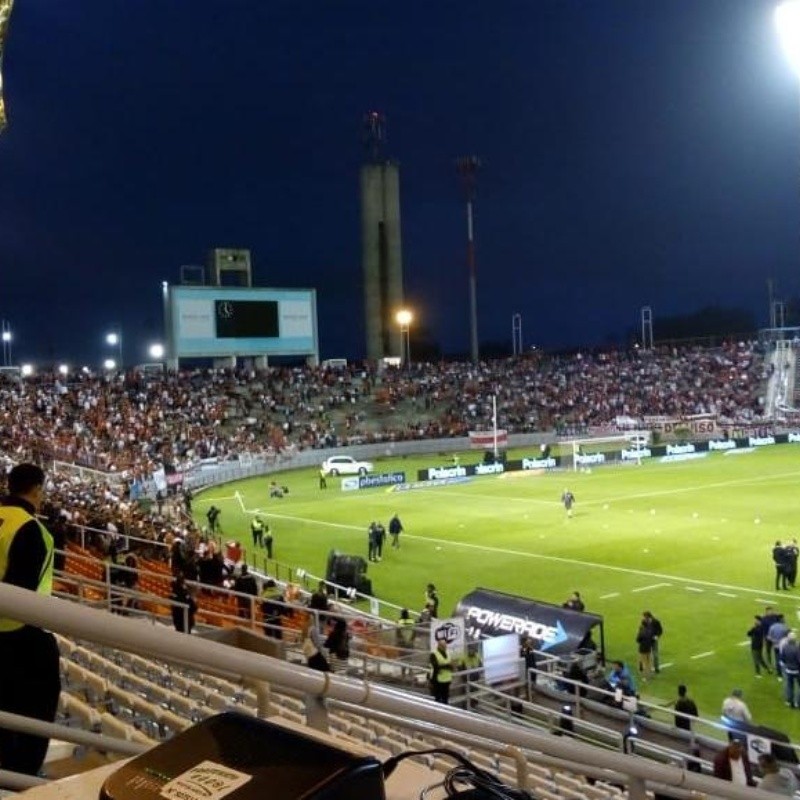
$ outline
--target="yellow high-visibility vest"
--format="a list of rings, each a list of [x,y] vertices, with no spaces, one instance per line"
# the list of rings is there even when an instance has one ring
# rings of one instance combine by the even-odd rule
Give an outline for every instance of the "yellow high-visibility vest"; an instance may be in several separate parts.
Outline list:
[[[54,540],[49,531],[33,516],[19,506],[0,506],[0,582],[4,579],[8,566],[9,553],[15,537],[22,526],[31,521],[37,522],[46,550],[46,556],[40,574],[36,592],[49,596],[52,592],[53,576]],[[13,631],[23,628],[25,623],[4,617],[0,617],[0,633]]]
[[[433,674],[433,669],[431,669],[431,678],[435,680],[439,683],[450,683],[453,677],[452,662],[449,654],[442,654],[437,647],[432,654],[438,665],[438,669],[436,675]]]

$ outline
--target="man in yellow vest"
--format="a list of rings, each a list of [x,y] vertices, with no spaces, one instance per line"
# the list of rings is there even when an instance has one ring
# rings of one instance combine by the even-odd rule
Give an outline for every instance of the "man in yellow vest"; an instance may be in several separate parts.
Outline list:
[[[42,504],[45,476],[41,468],[31,463],[21,463],[13,468],[8,476],[9,493],[0,506],[0,581],[49,596],[52,592],[54,547],[53,537],[35,516]],[[59,653],[55,638],[51,633],[10,618],[0,616],[0,710],[48,722],[54,721],[60,692]],[[49,738],[0,729],[0,768],[31,775],[38,773],[44,761],[49,742]]]
[[[443,640],[439,640],[436,647],[430,655],[430,677],[431,689],[434,699],[438,702],[445,704],[449,703],[450,686],[453,678],[453,664],[447,649],[447,643]]]

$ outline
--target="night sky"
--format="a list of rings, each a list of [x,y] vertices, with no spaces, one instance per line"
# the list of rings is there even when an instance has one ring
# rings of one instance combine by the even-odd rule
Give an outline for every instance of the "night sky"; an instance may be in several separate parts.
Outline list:
[[[641,305],[653,306],[658,339],[658,318],[713,304],[746,308],[764,325],[768,315],[766,279],[774,278],[778,297],[800,296],[800,89],[777,43],[771,3],[754,0],[441,0],[301,2],[292,0],[16,0],[2,69],[10,125],[0,140],[0,314],[15,330],[14,359],[98,364],[108,354],[103,333],[121,324],[128,361],[144,361],[145,345],[162,337],[160,281],[177,282],[181,264],[202,264],[213,246],[250,247],[258,286],[317,288],[321,357],[363,355],[358,169],[362,159],[361,117],[374,108],[388,119],[387,155],[400,162],[406,294],[420,321],[446,353],[466,353],[469,341],[464,207],[453,160],[473,153],[480,156],[476,218],[480,339],[511,342],[511,314],[522,314],[525,347],[598,344],[637,326]]]

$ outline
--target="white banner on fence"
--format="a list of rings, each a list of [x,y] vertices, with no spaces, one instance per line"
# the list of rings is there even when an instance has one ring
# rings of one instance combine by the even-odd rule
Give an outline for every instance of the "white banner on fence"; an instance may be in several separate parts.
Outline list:
[[[437,643],[441,640],[446,641],[448,653],[451,658],[462,659],[465,653],[465,621],[463,617],[455,617],[444,619],[435,619],[431,620],[430,639],[430,650],[432,651],[437,647]]]

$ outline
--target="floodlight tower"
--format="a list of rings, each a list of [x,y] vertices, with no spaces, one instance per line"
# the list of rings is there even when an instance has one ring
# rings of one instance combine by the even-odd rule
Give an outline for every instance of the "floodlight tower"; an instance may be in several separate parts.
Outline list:
[[[457,170],[462,180],[466,201],[467,229],[467,262],[469,277],[470,331],[470,350],[472,363],[477,363],[479,359],[479,351],[477,321],[477,289],[473,225],[473,207],[475,195],[476,174],[481,165],[480,160],[476,155],[458,158],[456,164]]]
[[[13,0],[0,0],[0,67],[2,64],[2,57],[9,24],[10,16],[13,4]],[[0,70],[0,133],[5,127],[7,121],[3,96],[3,90],[2,71]]]
[[[365,151],[365,161],[360,170],[362,252],[367,359],[377,362],[387,356],[402,356],[402,342],[400,334],[394,325],[395,315],[404,306],[399,170],[398,165],[385,157],[385,117],[377,112],[369,112],[363,118],[363,140]]]

